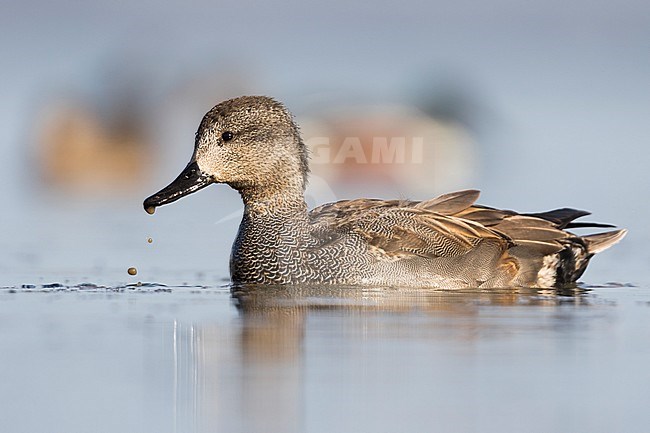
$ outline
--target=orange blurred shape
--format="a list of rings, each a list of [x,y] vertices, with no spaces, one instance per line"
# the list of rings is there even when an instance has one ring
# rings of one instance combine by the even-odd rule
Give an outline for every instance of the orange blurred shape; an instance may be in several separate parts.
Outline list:
[[[49,115],[44,116],[37,139],[36,148],[36,160],[41,180],[47,186],[53,186],[75,194],[102,193],[125,193],[132,187],[140,183],[147,174],[144,162],[150,159],[151,148],[142,135],[131,128],[122,127],[108,128],[92,111],[75,108],[64,108],[52,111]]]

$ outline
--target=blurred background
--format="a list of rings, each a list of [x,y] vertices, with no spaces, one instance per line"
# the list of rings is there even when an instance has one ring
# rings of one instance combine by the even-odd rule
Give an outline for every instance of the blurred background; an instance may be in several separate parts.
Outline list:
[[[313,175],[308,198],[311,205],[356,196],[424,198],[455,189],[472,187],[483,191],[480,203],[523,211],[538,211],[567,206],[592,210],[594,220],[614,223],[632,230],[624,243],[594,262],[586,280],[636,282],[647,278],[649,230],[645,219],[650,211],[646,197],[650,181],[650,4],[646,1],[598,2],[578,1],[515,2],[424,1],[356,3],[344,2],[150,2],[70,2],[31,0],[0,4],[0,67],[2,79],[0,106],[0,157],[2,209],[0,213],[0,285],[91,282],[112,284],[142,280],[166,283],[227,281],[227,260],[242,208],[237,194],[225,186],[214,186],[148,216],[142,209],[142,200],[174,179],[191,157],[194,133],[203,114],[221,100],[245,94],[265,94],[283,101],[295,115],[313,152]],[[403,145],[403,159],[371,163],[375,138]],[[125,270],[133,265],[140,273],[132,278]]]

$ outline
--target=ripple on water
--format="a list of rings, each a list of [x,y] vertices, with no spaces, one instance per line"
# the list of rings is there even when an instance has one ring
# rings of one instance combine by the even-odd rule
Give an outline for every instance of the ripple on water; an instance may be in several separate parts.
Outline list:
[[[156,282],[138,282],[134,283],[109,285],[86,282],[75,284],[65,284],[54,282],[55,283],[33,284],[23,284],[15,286],[10,286],[0,287],[0,291],[4,291],[8,293],[51,293],[82,292],[86,293],[97,292],[102,292],[121,293],[125,292],[134,293],[150,293],[171,292],[175,290],[181,291],[194,290],[203,290],[218,289],[220,286],[196,285],[181,285],[169,286],[165,284]],[[221,288],[222,291],[226,289]]]
[[[628,288],[636,286],[628,283],[608,283],[600,285],[580,285],[559,289],[508,288],[496,289],[457,289],[453,290],[389,287],[313,286],[265,286],[245,285],[233,286],[229,284],[213,285],[185,283],[177,285],[169,285],[158,282],[145,282],[106,284],[87,282],[73,284],[69,283],[52,282],[40,284],[25,283],[20,285],[0,287],[0,293],[152,293],[202,293],[209,292],[230,293],[239,309],[294,308],[319,310],[330,309],[377,310],[408,311],[419,310],[424,311],[451,308],[471,309],[483,306],[516,306],[587,305],[598,303],[597,290],[601,288]]]

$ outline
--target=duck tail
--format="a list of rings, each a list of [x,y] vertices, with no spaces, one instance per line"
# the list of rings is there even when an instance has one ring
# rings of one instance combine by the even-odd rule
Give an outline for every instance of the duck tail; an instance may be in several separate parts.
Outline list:
[[[587,246],[587,250],[591,255],[604,251],[617,243],[624,238],[627,233],[627,229],[620,229],[618,230],[595,234],[584,236],[582,238],[585,242]]]
[[[558,254],[558,262],[555,285],[559,287],[567,284],[571,284],[578,280],[584,273],[590,260],[594,255],[607,249],[620,241],[628,231],[624,229],[572,238],[568,240],[567,246]]]

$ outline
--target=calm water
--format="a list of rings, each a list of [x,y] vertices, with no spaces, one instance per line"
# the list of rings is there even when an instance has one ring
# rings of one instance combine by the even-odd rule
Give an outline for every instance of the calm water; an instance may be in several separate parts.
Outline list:
[[[595,258],[584,278],[585,286],[575,291],[461,291],[325,289],[239,290],[232,294],[226,280],[229,249],[240,220],[226,217],[242,207],[238,196],[227,188],[214,187],[149,216],[141,209],[141,195],[117,208],[113,203],[90,206],[72,203],[36,204],[13,217],[0,212],[6,231],[0,242],[0,433],[62,432],[69,433],[330,432],[645,432],[650,424],[650,279],[647,272],[649,235],[642,219],[624,213],[610,220],[630,229],[630,235],[621,244]],[[126,274],[129,266],[139,269],[136,277]]]
[[[325,289],[239,289],[232,294],[226,278],[229,251],[239,220],[222,218],[238,210],[239,198],[225,189],[214,188],[149,216],[142,211],[139,197],[125,208],[76,206],[36,207],[3,226],[13,228],[0,242],[0,432],[132,433],[241,432],[579,432],[646,431],[650,421],[650,286],[647,274],[647,229],[620,221],[632,231],[628,239],[593,260],[580,289],[558,293],[551,291],[461,291]],[[135,277],[125,271],[132,266],[139,270]]]
[[[430,432],[643,432],[650,423],[650,289],[646,287],[584,287],[570,291],[438,291],[381,289],[237,289],[215,286],[166,286],[155,284],[113,286],[46,284],[0,288],[0,411],[1,432]]]

